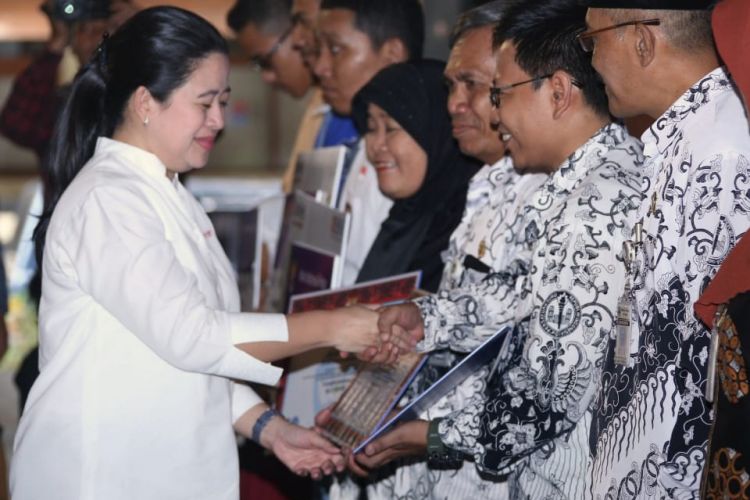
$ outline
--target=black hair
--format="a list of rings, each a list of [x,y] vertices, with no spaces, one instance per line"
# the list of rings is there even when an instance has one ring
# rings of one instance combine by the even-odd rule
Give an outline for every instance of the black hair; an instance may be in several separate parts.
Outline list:
[[[237,0],[227,15],[227,24],[235,33],[239,33],[249,24],[253,24],[261,31],[271,34],[278,34],[288,28],[291,22],[291,16],[292,0]]]
[[[464,36],[469,32],[475,29],[491,26],[495,26],[501,19],[504,11],[508,4],[508,0],[496,0],[478,6],[462,13],[459,17],[454,26],[449,39],[450,49]]]
[[[356,28],[367,35],[375,49],[380,49],[387,40],[396,38],[403,43],[408,52],[409,60],[418,60],[422,58],[425,33],[424,13],[420,0],[323,0],[321,4],[321,10],[340,9],[346,9],[354,12]]]
[[[227,42],[211,24],[194,13],[175,7],[155,7],[140,11],[124,24],[110,37],[104,40],[90,61],[77,74],[61,112],[51,139],[47,162],[50,178],[51,196],[34,234],[38,260],[40,264],[47,227],[53,211],[62,194],[93,154],[98,137],[111,137],[123,120],[127,103],[134,92],[141,86],[145,87],[156,100],[163,103],[167,102],[174,90],[184,84],[200,61],[214,53],[228,54]]]
[[[580,5],[579,0],[528,0],[516,2],[509,7],[493,33],[493,46],[496,50],[505,41],[512,41],[516,49],[516,63],[532,77],[539,77],[561,70],[569,74],[573,80],[579,83],[586,103],[601,116],[609,116],[608,103],[603,83],[591,64],[591,54],[583,51],[576,39],[577,35],[586,28],[585,19],[587,8]],[[540,82],[535,84],[535,88],[541,86]]]

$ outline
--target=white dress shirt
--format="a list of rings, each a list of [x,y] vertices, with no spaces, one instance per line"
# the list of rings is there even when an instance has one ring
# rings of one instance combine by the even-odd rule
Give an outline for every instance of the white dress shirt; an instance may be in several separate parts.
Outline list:
[[[714,406],[704,398],[711,333],[695,315],[694,304],[731,250],[750,227],[750,137],[744,107],[725,69],[717,68],[700,79],[668,108],[643,135],[644,151],[647,159],[643,189],[645,198],[637,214],[643,230],[635,241],[641,241],[632,268],[631,311],[633,315],[629,361],[626,366],[617,366],[611,357],[607,357],[602,385],[595,409],[592,436],[592,490],[594,498],[699,498]]]
[[[526,196],[517,213],[505,213],[496,236],[506,242],[498,247],[499,265],[481,282],[418,299],[425,322],[425,347],[459,350],[476,345],[477,338],[497,329],[498,324],[511,322],[514,327],[509,356],[501,359],[486,388],[438,425],[443,443],[471,456],[482,473],[508,480],[509,498],[579,500],[588,493],[589,435],[592,417],[589,409],[594,399],[608,338],[614,334],[618,295],[625,283],[625,268],[617,260],[640,203],[643,158],[641,144],[617,124],[608,124],[574,152],[531,196]]]
[[[275,385],[282,371],[235,348],[236,344],[257,341],[286,341],[288,334],[284,316],[240,313],[236,280],[203,209],[178,181],[169,181],[164,165],[151,153],[110,139],[99,138],[94,155],[64,193],[55,210],[48,230],[43,262],[43,293],[40,311],[40,375],[31,391],[17,433],[11,477],[13,499],[99,500],[238,499],[238,461],[232,423],[260,400],[248,387],[230,382],[230,378]]]

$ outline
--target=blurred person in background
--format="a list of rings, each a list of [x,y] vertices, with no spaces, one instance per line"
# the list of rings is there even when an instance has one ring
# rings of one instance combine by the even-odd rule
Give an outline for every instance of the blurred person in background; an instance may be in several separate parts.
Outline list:
[[[87,4],[88,8],[85,16],[73,22],[64,19],[56,14],[55,0],[48,0],[39,7],[47,18],[50,26],[50,36],[43,51],[15,80],[10,93],[0,114],[0,133],[19,146],[33,150],[39,158],[43,183],[48,188],[47,175],[44,166],[44,159],[56,120],[67,91],[67,86],[59,86],[58,74],[65,50],[69,47],[80,66],[87,62],[102,39],[104,33],[112,33],[125,21],[137,11],[136,5],[128,0],[93,0]]]
[[[255,70],[259,71],[264,82],[298,99],[310,95],[300,124],[292,151],[282,178],[282,188],[285,193],[291,193],[299,153],[318,147],[334,146],[356,140],[358,136],[351,119],[333,114],[323,101],[321,91],[315,87],[316,83],[309,64],[305,62],[304,53],[309,60],[310,54],[300,48],[298,39],[315,38],[312,29],[319,5],[318,1],[308,0],[294,4],[291,0],[238,0],[227,15],[227,23],[237,36],[237,42]]]

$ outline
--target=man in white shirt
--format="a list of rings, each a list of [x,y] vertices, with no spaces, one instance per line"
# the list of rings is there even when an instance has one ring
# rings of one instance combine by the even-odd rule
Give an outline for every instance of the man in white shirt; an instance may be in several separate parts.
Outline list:
[[[709,1],[626,0],[588,1],[587,31],[579,36],[583,48],[593,51],[593,64],[605,83],[612,114],[622,118],[644,113],[657,121],[642,137],[646,157],[644,199],[637,213],[630,270],[631,289],[626,306],[633,314],[629,333],[611,342],[591,433],[594,498],[617,497],[698,498],[712,417],[712,405],[705,397],[711,361],[710,332],[695,315],[694,304],[727,255],[750,226],[750,200],[747,193],[750,174],[750,137],[742,104],[716,53],[712,35]],[[618,350],[625,353],[625,359],[613,359]]]
[[[356,93],[380,70],[392,64],[421,58],[424,35],[424,21],[421,3],[417,0],[388,0],[377,2],[357,0],[323,0],[317,23],[320,45],[320,51],[312,69],[319,80],[324,99],[336,114],[347,116],[351,114],[352,101]],[[343,286],[354,283],[372,244],[393,203],[379,191],[375,169],[367,161],[361,140],[356,146],[339,203],[339,209],[351,211],[351,226],[344,267]]]

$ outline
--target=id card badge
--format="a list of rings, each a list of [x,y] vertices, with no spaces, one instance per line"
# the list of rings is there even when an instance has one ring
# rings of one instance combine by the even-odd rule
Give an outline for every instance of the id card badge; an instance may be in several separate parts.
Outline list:
[[[617,366],[627,366],[630,359],[632,329],[631,320],[631,308],[630,285],[627,284],[623,293],[618,300],[617,307],[616,330],[614,361]]]

